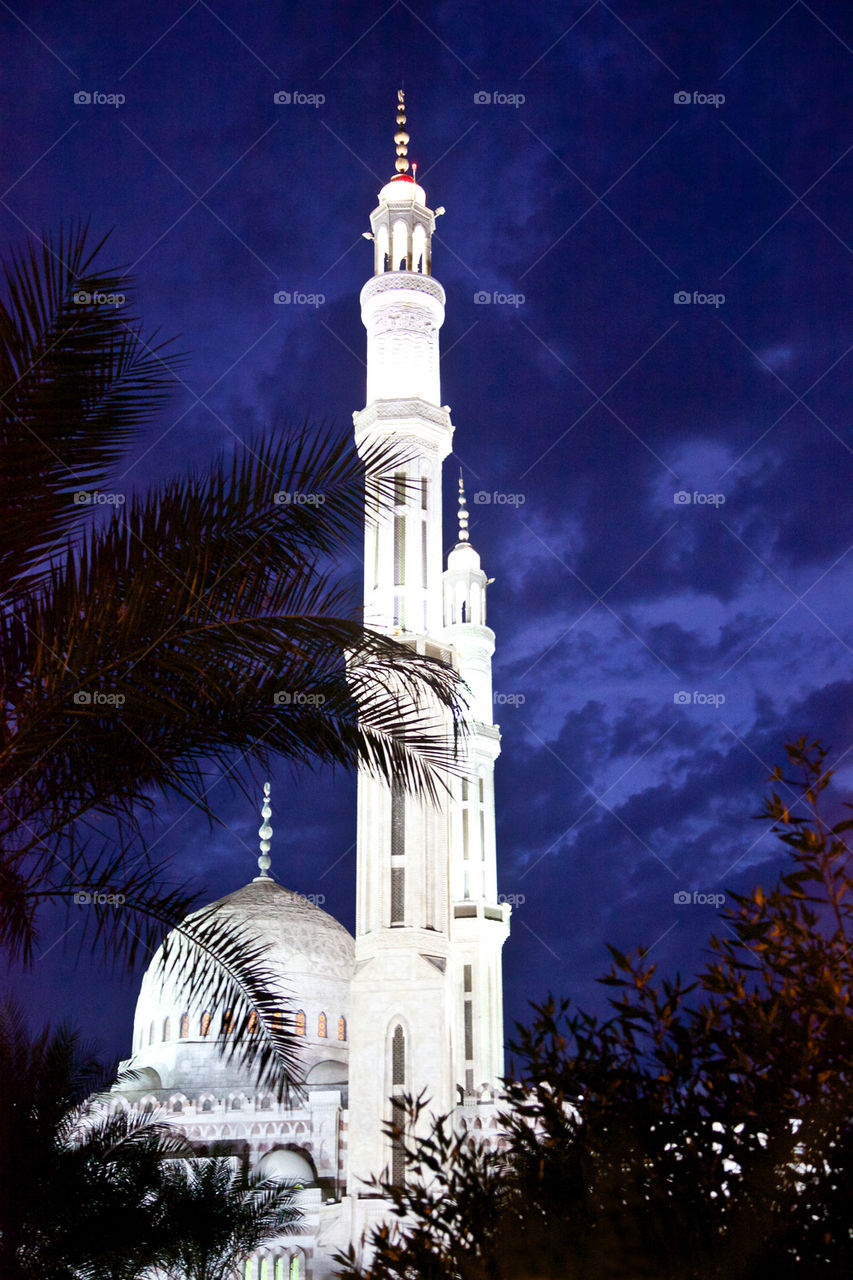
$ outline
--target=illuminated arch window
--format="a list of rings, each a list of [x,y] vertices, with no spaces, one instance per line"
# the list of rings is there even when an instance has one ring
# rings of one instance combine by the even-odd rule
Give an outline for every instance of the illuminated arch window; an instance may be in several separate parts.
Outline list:
[[[164,1019],[163,1024],[162,1037],[163,1041],[169,1041],[171,1034],[171,1021],[168,1016]]]
[[[181,1039],[188,1038],[189,1036],[189,1022],[190,1024],[189,1014],[185,1012],[181,1016],[179,1030],[179,1035]]]
[[[401,220],[394,223],[392,234],[392,270],[406,270],[408,258],[408,233],[406,223]]]
[[[282,1031],[284,1026],[284,1018],[282,1012],[277,1010],[272,1013],[271,1022],[272,1028],[276,1031]]]
[[[255,1272],[254,1259],[248,1257],[243,1264],[243,1280],[254,1280]]]
[[[302,1280],[301,1265],[300,1254],[295,1254],[290,1257],[288,1273],[288,1280]]]
[[[389,269],[388,257],[389,251],[389,234],[387,225],[383,223],[378,228],[376,243],[376,273],[383,273]]]
[[[260,1263],[259,1280],[271,1280],[270,1273],[269,1258],[263,1258]]]
[[[337,1037],[339,1041],[344,1042],[346,1041],[346,1019],[341,1015],[338,1020],[338,1026]]]
[[[210,1011],[206,1010],[202,1013],[200,1020],[200,1035],[204,1037],[208,1036],[210,1032],[212,1018]]]
[[[233,1012],[229,1009],[223,1014],[222,1027],[222,1032],[225,1036],[232,1034],[234,1029],[234,1019]]]
[[[425,227],[420,223],[415,226],[413,236],[413,256],[412,269],[416,272],[425,273],[426,269],[426,234]]]
[[[275,1280],[286,1280],[285,1273],[285,1260],[283,1256],[279,1255],[275,1261]]]
[[[306,1033],[306,1013],[302,1010],[298,1010],[295,1016],[295,1031],[297,1035],[304,1036]]]
[[[318,1037],[322,1038],[326,1038],[328,1033],[327,1022],[327,1016],[325,1012],[321,1012],[318,1019]]]
[[[259,1024],[259,1017],[256,1010],[252,1010],[249,1015],[247,1026],[247,1031],[251,1034],[256,1032]]]

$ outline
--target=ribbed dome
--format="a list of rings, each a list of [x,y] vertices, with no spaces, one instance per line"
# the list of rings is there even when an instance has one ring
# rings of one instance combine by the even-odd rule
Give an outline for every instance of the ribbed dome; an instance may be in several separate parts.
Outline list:
[[[260,877],[211,905],[210,909],[233,921],[236,927],[248,929],[262,942],[271,945],[265,963],[291,982],[295,992],[301,992],[301,985],[296,979],[301,976],[337,978],[348,983],[352,974],[355,942],[344,926],[304,895],[292,892],[270,879]]]

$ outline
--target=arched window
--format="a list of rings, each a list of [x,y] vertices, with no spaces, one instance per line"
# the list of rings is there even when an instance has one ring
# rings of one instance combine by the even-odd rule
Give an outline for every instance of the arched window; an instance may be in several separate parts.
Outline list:
[[[250,1035],[256,1032],[259,1024],[259,1017],[256,1010],[252,1010],[249,1015],[247,1026],[247,1030]]]
[[[338,1020],[338,1028],[337,1037],[340,1042],[346,1042],[346,1019],[341,1015]]]
[[[392,234],[392,270],[406,270],[408,257],[408,237],[406,223],[401,220],[394,223]]]
[[[181,1039],[188,1038],[189,1036],[189,1014],[185,1012],[181,1015],[179,1033]]]
[[[304,1036],[306,1033],[306,1013],[302,1010],[298,1010],[295,1016],[295,1031],[297,1035]]]
[[[172,1111],[177,1114],[178,1113],[182,1113],[183,1108],[181,1099],[175,1099],[172,1105]]]
[[[209,1035],[211,1024],[211,1013],[206,1010],[202,1014],[200,1020],[200,1034],[203,1038]]]
[[[260,1263],[259,1280],[271,1280],[270,1275],[269,1258],[263,1258]]]
[[[282,1012],[278,1010],[273,1012],[271,1019],[272,1028],[276,1031],[281,1031],[284,1026],[284,1018]]]
[[[404,1085],[405,1081],[405,1036],[402,1028],[399,1024],[395,1029],[392,1040],[392,1066],[391,1081],[392,1085]]]
[[[413,238],[413,259],[412,268],[415,272],[426,273],[426,232],[425,227],[421,224],[417,224],[414,229]]]
[[[247,1258],[244,1263],[243,1270],[243,1280],[254,1280],[255,1270],[253,1258]]]
[[[149,1027],[149,1037],[148,1042],[150,1046],[154,1043],[155,1029],[155,1025],[152,1020]]]
[[[163,1041],[169,1041],[171,1034],[171,1024],[170,1019],[167,1015],[163,1022],[163,1026],[162,1037]]]
[[[242,1101],[240,1097],[234,1097],[231,1103],[231,1107],[232,1111],[238,1111],[242,1109]]]
[[[233,1012],[229,1009],[223,1014],[222,1031],[223,1035],[229,1035],[233,1033],[234,1027],[234,1019]]]
[[[205,1099],[202,1106],[202,1112],[208,1112],[212,1111],[212,1103],[210,1099]]]
[[[283,1256],[279,1255],[275,1261],[275,1280],[286,1280],[285,1273],[285,1260]]]
[[[327,1016],[325,1012],[321,1012],[318,1019],[318,1038],[327,1038]]]
[[[290,1259],[289,1263],[288,1280],[302,1280],[301,1271],[301,1262],[299,1254],[293,1254]]]
[[[388,268],[389,237],[387,225],[383,223],[379,226],[376,241],[376,274],[385,272]]]

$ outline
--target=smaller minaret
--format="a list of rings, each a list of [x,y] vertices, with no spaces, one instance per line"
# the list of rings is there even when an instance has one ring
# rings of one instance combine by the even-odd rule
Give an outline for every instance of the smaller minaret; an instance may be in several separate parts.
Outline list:
[[[444,612],[444,639],[454,650],[459,671],[471,691],[471,720],[464,777],[454,780],[449,864],[451,904],[452,978],[454,989],[454,1082],[467,1101],[483,1100],[498,1084],[504,1072],[501,950],[509,932],[509,905],[498,901],[494,801],[494,765],[500,750],[500,729],[493,723],[491,661],[495,646],[495,634],[486,624],[486,589],[489,583],[477,552],[470,543],[468,513],[461,472],[458,491],[458,541],[450,552],[443,578]]]
[[[254,878],[256,882],[273,879],[268,873],[272,861],[269,856],[270,846],[270,841],[273,831],[268,821],[271,816],[270,794],[271,788],[269,781],[264,784],[264,793],[261,811],[262,824],[258,832],[260,839],[260,854],[258,861],[260,874]]]

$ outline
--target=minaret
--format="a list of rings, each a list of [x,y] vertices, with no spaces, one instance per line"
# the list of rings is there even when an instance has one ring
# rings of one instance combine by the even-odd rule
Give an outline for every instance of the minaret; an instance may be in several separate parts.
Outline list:
[[[361,292],[361,314],[367,333],[367,407],[354,414],[356,445],[366,460],[365,612],[368,625],[399,637],[420,651],[454,661],[473,690],[476,722],[469,752],[470,780],[451,782],[452,794],[437,803],[420,802],[361,772],[358,784],[356,948],[350,1003],[348,1193],[364,1197],[366,1180],[386,1168],[401,1177],[401,1159],[382,1131],[394,1112],[394,1095],[427,1091],[434,1113],[450,1112],[462,1092],[472,1093],[483,1081],[494,1084],[502,1070],[499,954],[506,932],[505,910],[496,904],[492,772],[499,736],[491,721],[490,659],[495,638],[484,624],[485,579],[476,554],[461,537],[447,574],[442,573],[441,467],[452,446],[453,426],[440,398],[439,331],[444,319],[445,292],[431,274],[435,216],[409,167],[404,97],[398,92],[395,176],[381,189],[371,220],[375,272]],[[372,450],[395,445],[404,459],[388,478],[394,502],[378,503]],[[446,613],[449,581],[458,579],[466,591],[465,621],[451,621]],[[471,821],[465,826],[466,805],[483,831],[475,879],[464,878],[474,864]],[[467,615],[477,597],[477,622]]]
[[[451,936],[453,961],[455,1078],[467,1102],[481,1097],[499,1082],[504,1070],[501,950],[509,932],[510,907],[498,902],[494,808],[494,764],[500,751],[500,733],[492,718],[492,684],[491,661],[495,646],[495,634],[486,624],[486,590],[489,582],[470,540],[463,480],[461,470],[458,485],[458,541],[450,552],[443,578],[444,618],[443,638],[452,649],[456,666],[471,691],[465,777],[453,779],[450,849]]]

